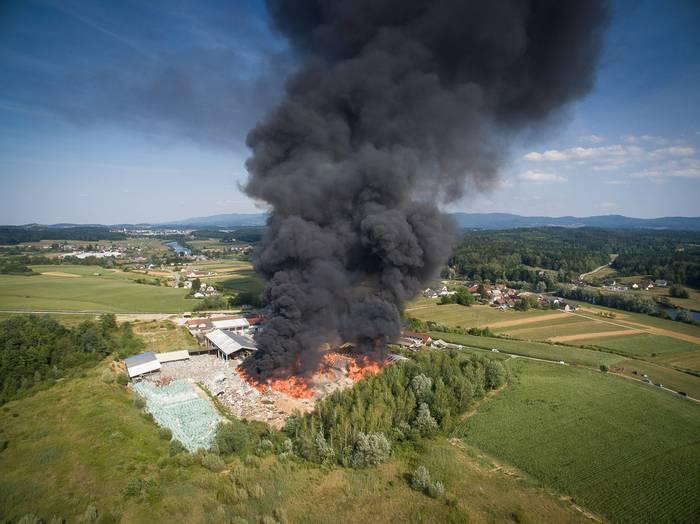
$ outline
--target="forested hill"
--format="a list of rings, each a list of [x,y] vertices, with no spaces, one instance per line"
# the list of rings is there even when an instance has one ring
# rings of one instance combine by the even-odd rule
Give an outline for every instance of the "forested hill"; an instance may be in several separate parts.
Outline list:
[[[522,281],[533,283],[542,280],[541,271],[546,270],[546,279],[554,281],[568,281],[611,261],[611,255],[617,255],[614,264],[615,270],[624,275],[640,274],[696,286],[700,269],[700,232],[685,232],[634,230],[606,230],[595,228],[582,228],[573,230],[566,228],[532,228],[500,231],[473,231],[465,233],[449,261],[449,266],[456,275],[472,279]]]

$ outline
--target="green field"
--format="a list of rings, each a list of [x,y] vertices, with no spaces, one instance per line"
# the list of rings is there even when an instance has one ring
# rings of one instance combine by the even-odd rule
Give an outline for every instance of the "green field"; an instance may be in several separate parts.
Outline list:
[[[700,352],[696,349],[692,351],[679,353],[674,353],[658,357],[654,357],[649,360],[665,365],[684,370],[689,370],[700,376]]]
[[[520,327],[516,326],[509,328],[502,328],[494,331],[498,334],[506,334],[515,338],[527,340],[536,340],[543,341],[556,336],[565,336],[583,334],[598,332],[602,333],[606,332],[622,330],[626,328],[593,320],[588,320],[582,317],[566,315],[563,322],[558,320],[552,321],[548,320],[532,324],[525,324],[529,327]]]
[[[62,275],[49,275],[43,274],[31,276],[0,275],[0,310],[67,311],[135,312],[179,312],[190,311],[197,302],[193,299],[186,299],[186,290],[169,287],[147,285],[134,282],[136,278],[144,278],[141,274],[109,270],[96,266],[68,265],[51,265],[47,266],[31,266],[36,273],[58,273]]]
[[[689,342],[668,337],[644,333],[612,338],[593,342],[587,341],[591,344],[604,350],[613,350],[615,352],[637,357],[650,357],[674,353],[692,351],[700,351],[700,347]]]
[[[567,502],[532,482],[494,469],[492,464],[477,452],[441,438],[430,441],[415,451],[397,452],[393,460],[378,467],[361,470],[342,468],[324,469],[296,459],[282,460],[273,456],[245,459],[233,457],[221,474],[201,468],[199,456],[168,460],[167,442],[158,438],[157,427],[139,413],[127,388],[102,382],[103,364],[80,378],[63,380],[50,389],[21,400],[8,403],[0,411],[0,438],[8,440],[7,448],[0,452],[0,513],[3,521],[15,522],[30,512],[47,522],[55,515],[69,522],[81,522],[88,506],[96,508],[99,522],[154,522],[231,523],[235,515],[249,523],[281,521],[319,523],[332,521],[354,523],[381,522],[535,522],[540,523],[585,522],[585,518]],[[407,478],[418,465],[426,465],[434,478],[443,481],[449,500],[436,500],[410,489]]]
[[[487,337],[438,332],[430,332],[429,335],[434,339],[441,339],[447,342],[485,349],[496,348],[503,352],[530,357],[558,361],[562,360],[570,364],[578,364],[588,366],[597,367],[601,364],[612,365],[624,358],[610,353],[587,349],[546,343],[534,342]]]
[[[636,359],[626,359],[615,364],[610,370],[634,378],[639,379],[641,374],[647,374],[653,382],[662,384],[666,387],[675,391],[683,391],[695,399],[700,399],[700,377],[683,372],[663,365]],[[633,371],[637,371],[638,375],[634,375]]]
[[[531,362],[515,361],[515,365],[521,372],[517,384],[484,404],[477,415],[468,420],[465,437],[467,442],[515,465],[548,485],[574,496],[576,501],[616,522],[644,523],[677,522],[696,522],[700,513],[700,406],[657,389],[588,370]]]

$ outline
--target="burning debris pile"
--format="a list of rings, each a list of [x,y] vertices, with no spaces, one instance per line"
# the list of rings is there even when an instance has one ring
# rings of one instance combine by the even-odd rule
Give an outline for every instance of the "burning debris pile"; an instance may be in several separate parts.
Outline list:
[[[226,361],[213,355],[194,356],[187,360],[163,363],[159,373],[143,377],[143,381],[138,387],[164,393],[160,398],[167,398],[170,385],[177,383],[189,383],[197,391],[195,384],[202,384],[228,408],[232,415],[245,419],[262,421],[280,428],[294,411],[308,412],[312,410],[316,402],[336,390],[348,388],[366,375],[381,371],[380,364],[346,348],[332,351],[327,345],[323,350],[323,366],[315,373],[307,376],[295,375],[285,378],[271,379],[264,383],[249,376],[239,360]],[[206,396],[200,391],[202,400],[206,401]]]
[[[264,238],[253,255],[256,270],[265,282],[271,317],[256,338],[259,350],[243,364],[247,376],[261,387],[267,384],[296,393],[305,391],[306,380],[325,367],[321,344],[337,339],[350,341],[370,360],[381,360],[382,348],[399,336],[402,304],[422,290],[446,260],[452,244],[452,224],[437,206],[462,198],[464,189],[485,190],[495,185],[500,167],[508,160],[508,146],[516,134],[553,120],[558,110],[590,91],[600,51],[601,33],[608,12],[605,0],[498,0],[490,3],[467,0],[378,0],[371,2],[339,0],[267,0],[274,25],[288,39],[299,60],[298,70],[288,81],[282,102],[247,137],[253,154],[248,163],[247,195],[271,205],[271,214]]]
[[[369,358],[365,355],[348,352],[340,352],[328,348],[320,350],[321,358],[321,363],[318,370],[312,374],[291,374],[287,377],[270,377],[264,383],[256,377],[251,377],[243,364],[238,368],[238,372],[261,393],[272,392],[281,393],[297,399],[317,400],[338,389],[349,387],[367,375],[379,373],[385,363]]]

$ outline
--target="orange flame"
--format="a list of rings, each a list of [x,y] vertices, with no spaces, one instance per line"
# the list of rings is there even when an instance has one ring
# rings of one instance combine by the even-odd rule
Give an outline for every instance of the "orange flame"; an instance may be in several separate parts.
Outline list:
[[[250,376],[241,365],[238,369],[239,374],[249,383],[259,391],[263,393],[271,390],[285,394],[295,398],[304,399],[312,399],[317,393],[314,387],[315,379],[322,376],[332,378],[337,377],[339,372],[350,378],[353,382],[357,382],[369,374],[376,374],[381,371],[384,363],[373,361],[363,355],[356,356],[342,354],[335,351],[327,351],[323,353],[321,369],[310,378],[292,372],[290,378],[270,378],[263,382]]]

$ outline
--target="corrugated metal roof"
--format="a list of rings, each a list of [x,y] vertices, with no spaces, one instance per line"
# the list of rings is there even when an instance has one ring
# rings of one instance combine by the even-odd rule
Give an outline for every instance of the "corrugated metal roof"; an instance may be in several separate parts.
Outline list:
[[[217,329],[207,334],[206,333],[206,338],[227,355],[230,355],[242,349],[254,350],[257,349],[254,343],[248,339],[240,336]]]
[[[189,352],[186,350],[179,350],[175,351],[155,354],[157,358],[160,363],[176,361],[188,359],[190,358]]]
[[[131,367],[139,365],[148,362],[152,361],[157,360],[157,358],[154,352],[147,352],[126,358],[124,361],[127,367]]]
[[[226,329],[247,328],[249,327],[249,323],[247,319],[243,318],[236,318],[232,319],[220,320],[213,319],[212,324],[215,328],[220,329]]]
[[[257,350],[257,346],[255,342],[251,339],[247,337],[226,331],[223,331],[226,335],[240,345],[243,349]]]

